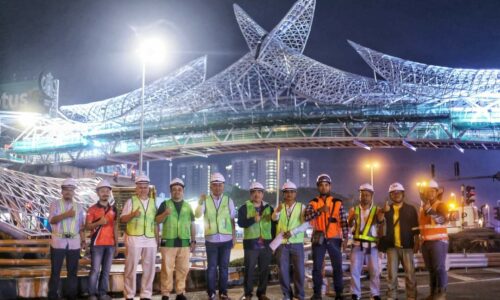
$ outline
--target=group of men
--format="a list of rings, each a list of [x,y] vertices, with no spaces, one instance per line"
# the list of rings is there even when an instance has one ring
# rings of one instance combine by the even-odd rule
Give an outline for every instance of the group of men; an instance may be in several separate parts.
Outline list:
[[[146,175],[137,176],[135,195],[126,202],[119,217],[114,205],[110,205],[111,185],[104,179],[95,188],[100,201],[89,208],[86,216],[83,208],[72,199],[78,183],[73,179],[66,179],[62,185],[62,198],[51,203],[49,220],[52,225],[51,258],[52,265],[48,299],[57,299],[62,264],[65,257],[67,268],[67,295],[69,299],[77,299],[77,273],[81,247],[85,247],[85,230],[90,230],[91,268],[89,276],[88,291],[90,299],[108,299],[108,279],[113,257],[117,255],[118,237],[118,220],[126,226],[124,238],[125,247],[124,297],[132,300],[136,294],[137,264],[142,263],[140,299],[151,299],[155,270],[156,254],[159,246],[162,257],[161,270],[161,288],[162,300],[169,300],[174,294],[176,299],[187,299],[185,295],[186,278],[190,267],[189,256],[196,246],[194,219],[203,217],[207,262],[206,279],[208,300],[218,299],[229,299],[227,290],[230,253],[236,241],[235,218],[243,231],[244,264],[245,272],[243,299],[252,299],[255,281],[259,283],[255,294],[259,300],[265,300],[270,268],[274,256],[279,267],[279,278],[283,299],[305,299],[304,282],[305,272],[304,239],[306,230],[312,226],[313,289],[314,293],[311,299],[322,299],[323,280],[325,269],[325,258],[327,251],[330,258],[336,299],[343,299],[343,282],[342,253],[348,252],[348,238],[353,236],[350,252],[351,298],[361,299],[360,279],[365,260],[369,270],[370,292],[373,299],[380,299],[380,275],[379,252],[387,252],[388,288],[387,299],[397,299],[397,275],[400,261],[405,271],[407,299],[417,299],[415,271],[413,255],[421,247],[426,266],[429,271],[431,293],[427,299],[445,299],[447,276],[445,265],[447,249],[447,207],[439,200],[439,185],[433,181],[419,191],[422,204],[419,212],[405,201],[405,188],[399,183],[390,184],[388,192],[391,203],[379,208],[374,203],[374,188],[369,183],[359,186],[359,204],[347,210],[342,201],[332,196],[332,181],[328,174],[320,174],[316,181],[318,196],[307,203],[297,201],[297,186],[291,181],[282,185],[283,201],[274,208],[264,201],[264,186],[256,181],[251,184],[249,199],[237,209],[233,201],[224,191],[225,176],[214,172],[210,179],[210,195],[201,195],[195,210],[184,200],[184,182],[176,177],[170,183],[171,199],[165,200],[157,209],[155,200],[150,194],[150,181]]]

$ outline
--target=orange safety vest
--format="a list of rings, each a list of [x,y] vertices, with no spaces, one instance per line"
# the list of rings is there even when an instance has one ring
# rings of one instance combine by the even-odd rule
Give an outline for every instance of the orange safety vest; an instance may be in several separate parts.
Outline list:
[[[439,240],[448,240],[447,225],[442,225],[436,224],[433,219],[430,215],[426,215],[422,206],[420,209],[419,223],[420,233],[424,241]],[[442,203],[438,200],[430,207],[436,211],[438,206]]]
[[[325,232],[328,227],[328,229],[325,235],[326,238],[342,238],[341,218],[340,213],[340,208],[343,203],[339,200],[335,201],[335,199],[331,196],[326,197],[326,204],[329,208],[329,212],[325,212],[321,213],[318,217],[310,221],[311,226],[313,227],[314,231]],[[310,204],[314,209],[316,211],[321,208],[325,205],[325,201],[321,197],[317,197],[316,199],[310,201],[309,205]],[[329,222],[330,215],[338,221],[336,222]]]

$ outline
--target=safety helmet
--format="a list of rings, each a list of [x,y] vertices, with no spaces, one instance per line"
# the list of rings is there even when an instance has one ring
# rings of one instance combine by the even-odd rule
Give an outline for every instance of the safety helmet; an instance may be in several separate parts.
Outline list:
[[[365,183],[361,185],[360,184],[359,191],[363,191],[364,190],[369,191],[373,193],[374,191],[374,189],[372,185],[368,183]]]
[[[288,181],[284,183],[282,187],[282,191],[293,190],[297,190],[297,186],[292,182],[290,181]]]
[[[105,187],[111,189],[112,189],[112,187],[110,183],[105,179],[101,180],[96,186],[96,191],[100,189],[100,188],[104,188]]]
[[[76,189],[77,187],[77,181],[75,179],[71,178],[68,178],[64,180],[61,185],[61,188],[71,188]]]
[[[404,187],[401,183],[397,182],[392,183],[389,187],[389,188],[388,192],[390,193],[394,191],[405,191]]]
[[[252,182],[250,186],[250,191],[256,190],[260,190],[262,191],[264,190],[264,186],[261,183],[257,182]]]
[[[317,185],[322,182],[326,182],[330,184],[331,184],[331,179],[329,175],[327,174],[321,174],[317,177],[316,182]]]
[[[171,180],[169,185],[170,187],[170,188],[175,185],[179,185],[183,187],[184,189],[184,185],[185,186],[183,181],[179,178],[175,178]]]
[[[225,180],[224,176],[220,173],[216,172],[217,173],[212,173],[210,177],[210,182],[213,183],[224,183],[225,181]]]
[[[138,183],[150,183],[150,180],[148,176],[144,175],[140,175],[135,178],[135,181],[136,185]]]

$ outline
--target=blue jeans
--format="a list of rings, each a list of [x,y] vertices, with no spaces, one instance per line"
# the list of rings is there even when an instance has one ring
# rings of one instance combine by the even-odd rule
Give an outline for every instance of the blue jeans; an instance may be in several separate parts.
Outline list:
[[[89,296],[102,296],[107,294],[108,287],[109,283],[109,275],[111,267],[114,254],[115,246],[91,246],[91,270],[89,276]],[[99,285],[97,285],[98,281],[99,277]]]
[[[431,294],[435,294],[441,291],[446,291],[447,286],[448,282],[447,272],[445,263],[448,250],[448,242],[437,240],[433,241],[425,241],[422,245],[422,255],[424,259],[425,265],[429,272],[429,277]]]
[[[244,295],[252,295],[255,276],[255,269],[258,265],[258,286],[256,294],[258,298],[259,297],[266,294],[270,269],[270,265],[272,260],[272,250],[268,247],[261,249],[244,249],[245,280],[244,285]]]
[[[80,249],[76,249],[72,250],[67,249],[53,248],[51,247],[50,251],[51,265],[51,273],[49,281],[49,285],[48,296],[49,299],[60,299],[58,291],[59,291],[60,275],[64,259],[66,258],[67,280],[66,278],[67,290],[67,299],[77,299],[78,291],[78,282],[77,277],[78,265],[80,257]]]
[[[218,272],[219,294],[227,294],[228,274],[228,269],[230,257],[230,253],[233,245],[233,240],[227,242],[215,243],[207,242],[205,243],[206,247],[208,267],[206,272],[207,292],[209,296],[210,296],[216,293],[217,270],[218,268]]]
[[[342,240],[339,238],[334,238],[330,239],[326,239],[321,245],[312,245],[313,263],[313,269],[312,273],[313,277],[314,295],[321,296],[322,287],[323,283],[323,266],[326,252],[328,251],[330,258],[333,271],[334,287],[336,295],[342,295],[343,291],[343,282],[342,259],[342,255],[341,250]]]
[[[305,274],[304,265],[304,245],[300,242],[295,244],[284,244],[280,246],[277,251],[277,259],[280,271],[280,283],[284,299],[292,299],[292,297],[297,298],[300,300],[304,300],[305,295],[304,288],[304,278]],[[293,277],[294,289],[293,294],[291,289],[290,274],[290,266],[293,266]]]

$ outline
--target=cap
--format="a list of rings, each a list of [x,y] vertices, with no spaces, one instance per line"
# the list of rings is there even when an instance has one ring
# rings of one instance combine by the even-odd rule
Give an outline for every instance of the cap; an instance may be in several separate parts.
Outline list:
[[[175,179],[171,180],[169,186],[171,187],[175,185],[179,185],[183,187],[185,186],[183,181],[179,178],[173,178]]]
[[[389,193],[395,191],[405,191],[404,186],[398,182],[396,182],[392,183],[389,187],[388,193],[389,191]]]
[[[136,185],[138,183],[149,183],[150,181],[149,177],[145,175],[140,175],[136,177],[135,181]]]
[[[264,190],[264,187],[261,183],[257,182],[252,182],[250,186],[250,191],[255,190]]]
[[[297,186],[292,182],[291,181],[287,181],[287,183],[286,181],[282,187],[282,191],[291,190],[297,190]]]
[[[372,192],[373,194],[374,190],[374,189],[372,185],[368,183],[363,183],[365,184],[360,185],[359,190],[360,191],[366,190]]]
[[[321,174],[317,177],[316,181],[316,184],[319,184],[321,182],[326,182],[331,184],[331,179],[329,175],[327,174]]]
[[[75,179],[71,178],[68,178],[64,180],[61,185],[62,188],[66,187],[67,188],[77,188],[77,181]]]
[[[439,187],[438,183],[434,180],[430,180],[427,186],[429,188],[439,189]]]
[[[112,187],[108,181],[104,179],[102,180],[97,184],[96,189],[97,190],[99,190],[101,188],[106,187],[110,189],[112,189]]]
[[[210,181],[211,183],[214,182],[224,183],[225,181],[225,180],[224,176],[220,173],[216,172],[217,173],[212,173],[210,177]]]

